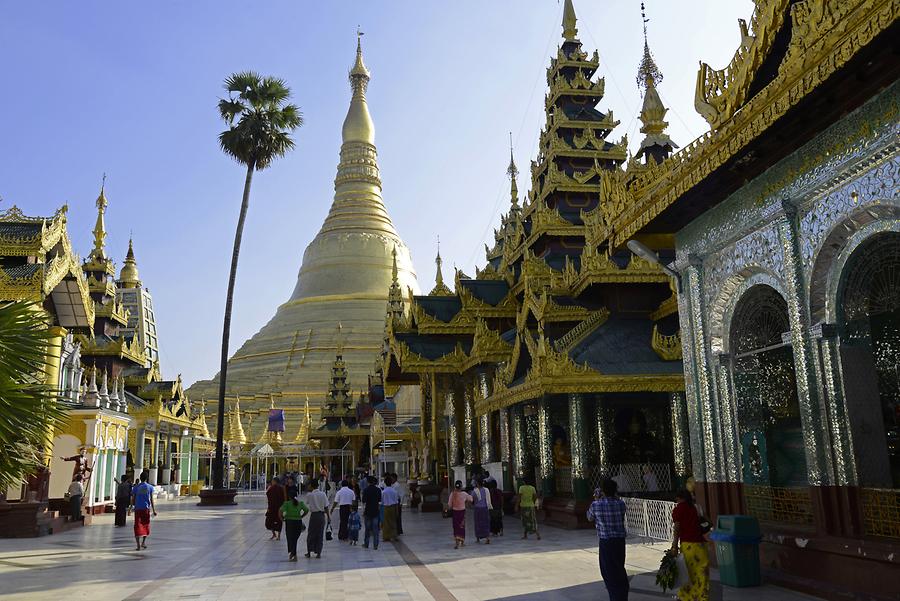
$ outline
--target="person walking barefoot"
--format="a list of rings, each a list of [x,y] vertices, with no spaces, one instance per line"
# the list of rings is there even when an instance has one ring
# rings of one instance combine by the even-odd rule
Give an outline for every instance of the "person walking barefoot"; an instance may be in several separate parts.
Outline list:
[[[455,544],[454,549],[458,548],[465,545],[465,516],[467,503],[472,503],[473,499],[468,493],[463,490],[461,481],[457,480],[454,487],[454,491],[450,494],[449,505],[452,512],[452,521]]]
[[[150,533],[150,515],[152,510],[152,516],[157,517],[153,495],[154,491],[154,487],[147,482],[149,478],[149,472],[145,470],[140,475],[140,483],[132,488],[131,504],[134,508],[134,533],[137,551],[147,548],[146,540]]]

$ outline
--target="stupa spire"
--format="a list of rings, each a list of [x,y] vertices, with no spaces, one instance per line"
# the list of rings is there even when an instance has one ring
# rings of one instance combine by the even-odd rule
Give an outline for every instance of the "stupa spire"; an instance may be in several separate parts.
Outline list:
[[[344,122],[342,133],[343,142],[363,142],[374,145],[374,125],[368,110],[366,99],[367,86],[370,80],[370,73],[364,63],[361,42],[362,31],[357,30],[357,45],[355,62],[349,73],[349,77],[352,93],[350,108]]]
[[[562,20],[563,36],[566,41],[570,42],[578,40],[576,37],[578,32],[576,25],[577,21],[572,0],[565,0]]]

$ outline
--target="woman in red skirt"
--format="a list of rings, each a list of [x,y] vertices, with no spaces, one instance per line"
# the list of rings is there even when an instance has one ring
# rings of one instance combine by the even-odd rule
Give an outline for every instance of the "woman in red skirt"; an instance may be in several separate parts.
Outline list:
[[[147,482],[149,475],[149,471],[143,471],[140,475],[140,483],[132,489],[131,503],[134,508],[134,532],[136,544],[136,550],[146,549],[146,539],[150,534],[150,518],[151,510],[154,517],[157,515],[153,495],[154,487]]]

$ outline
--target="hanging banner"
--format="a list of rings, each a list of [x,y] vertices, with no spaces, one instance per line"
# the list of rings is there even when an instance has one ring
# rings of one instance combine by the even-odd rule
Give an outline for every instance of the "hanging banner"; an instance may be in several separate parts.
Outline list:
[[[280,409],[269,409],[268,426],[268,432],[285,432],[285,419],[284,410]]]

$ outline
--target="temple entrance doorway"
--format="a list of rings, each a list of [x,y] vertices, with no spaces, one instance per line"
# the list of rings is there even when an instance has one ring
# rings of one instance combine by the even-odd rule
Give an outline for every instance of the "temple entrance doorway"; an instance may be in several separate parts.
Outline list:
[[[731,322],[729,338],[729,350],[733,358],[733,380],[735,395],[743,488],[747,511],[762,520],[793,523],[807,525],[812,523],[804,440],[801,422],[793,350],[790,343],[790,325],[787,303],[778,291],[766,284],[756,284],[748,289],[737,302]]]
[[[851,427],[858,478],[862,487],[884,489],[900,489],[900,233],[884,232],[868,238],[854,250],[843,269],[837,307],[840,352],[846,398]]]

